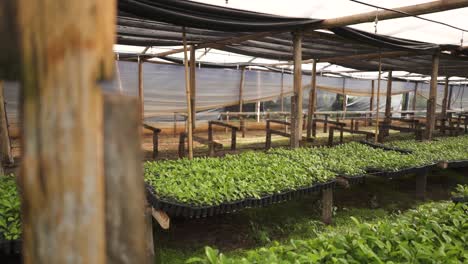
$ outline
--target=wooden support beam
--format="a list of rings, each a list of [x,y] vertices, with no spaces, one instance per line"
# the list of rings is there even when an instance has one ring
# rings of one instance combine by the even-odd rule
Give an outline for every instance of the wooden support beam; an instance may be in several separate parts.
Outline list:
[[[453,91],[453,86],[450,86],[449,91],[449,93],[447,103],[447,110],[451,110],[452,97]]]
[[[379,138],[379,118],[380,100],[380,96],[381,78],[381,72],[382,74],[381,67],[381,58],[379,58],[378,81],[377,79],[377,95],[376,114],[375,132],[375,136],[374,140],[376,144],[377,143]]]
[[[22,160],[19,180],[21,200],[23,263],[27,264],[86,263],[106,263],[105,200],[103,144],[103,109],[101,89],[97,84],[97,80],[112,80],[115,63],[112,49],[115,37],[116,2],[112,0],[87,0],[73,1],[51,0],[16,0],[19,9],[10,15],[19,20],[14,24],[20,27],[18,48],[21,52],[21,81],[22,95],[20,101],[22,116]],[[10,38],[2,35],[5,40]]]
[[[190,50],[190,91],[191,109],[192,125],[192,129],[195,130],[196,124],[196,55],[196,51],[195,47],[191,46],[193,47]]]
[[[300,141],[302,137],[302,73],[302,39],[303,37],[302,32],[297,31],[293,33],[293,47],[294,69],[294,94],[291,99],[292,103],[291,116],[291,131],[290,148],[296,148],[300,146]]]
[[[390,71],[388,72],[387,83],[386,100],[385,111],[386,122],[388,122],[390,120],[391,116],[392,96],[392,71]]]
[[[245,84],[245,67],[242,67],[241,70],[241,76],[239,88],[239,112],[241,113],[243,113],[243,92]],[[239,116],[240,122],[240,128],[242,132],[242,139],[243,137],[244,139],[246,130],[245,125],[245,121],[243,116],[242,114]]]
[[[369,118],[369,122],[366,124],[371,125],[372,125],[372,114],[374,106],[375,89],[375,80],[372,80],[371,85],[371,90],[370,105],[369,112],[370,110]]]
[[[445,81],[444,91],[444,95],[442,103],[442,110],[441,115],[444,119],[447,118],[448,103],[449,89],[449,76],[446,76]],[[445,124],[445,121],[444,122]]]
[[[438,0],[425,3],[397,8],[393,8],[394,10],[402,12],[402,13],[384,10],[374,11],[352,15],[343,17],[326,19],[318,25],[311,25],[307,30],[339,27],[349,25],[371,22],[374,22],[375,18],[378,17],[379,21],[398,18],[407,17],[407,14],[414,15],[420,15],[450,10],[459,8],[468,7],[468,1],[464,0]]]
[[[141,120],[144,120],[144,97],[143,78],[143,68],[142,70],[143,65],[143,61],[138,58],[138,92],[139,104],[140,114]]]
[[[187,119],[186,128],[187,132],[188,152],[188,159],[193,159],[193,137],[192,110],[191,97],[192,99],[191,93],[189,72],[188,59],[188,53],[187,55],[188,50],[186,38],[185,27],[183,30],[183,35],[184,57],[185,78],[187,109]]]
[[[284,74],[282,71],[281,76],[281,86],[280,95],[281,105],[281,109],[280,107],[281,112],[284,112]]]
[[[316,69],[317,63],[315,60],[312,65],[311,80],[311,87],[309,95],[308,115],[307,118],[307,139],[310,139],[312,135],[312,121],[316,106]]]
[[[333,190],[332,188],[329,188],[322,190],[322,222],[328,225],[332,224],[333,206]]]
[[[429,98],[427,103],[426,122],[426,134],[425,139],[432,140],[433,133],[435,128],[436,118],[436,109],[437,87],[437,82],[439,66],[439,53],[437,52],[433,55],[432,62],[432,71],[430,85],[430,91]]]
[[[3,171],[4,165],[11,164],[14,162],[12,153],[11,148],[11,143],[9,133],[7,118],[6,107],[4,97],[3,81],[0,80],[0,150],[1,164],[0,169]],[[1,172],[4,173],[4,171]]]
[[[144,217],[145,205],[144,185],[143,176],[141,144],[141,134],[139,128],[141,124],[138,100],[123,95],[108,94],[104,95],[104,158],[106,221],[107,263],[125,264],[136,263],[146,263],[145,233],[152,230],[146,230]]]

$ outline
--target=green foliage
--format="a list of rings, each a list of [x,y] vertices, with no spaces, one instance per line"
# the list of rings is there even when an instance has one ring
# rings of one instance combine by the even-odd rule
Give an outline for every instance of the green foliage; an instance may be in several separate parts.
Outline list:
[[[20,212],[20,201],[18,193],[14,175],[8,175],[6,176],[0,176],[0,240],[14,240],[19,239],[21,233]]]
[[[388,145],[404,149],[412,150],[415,155],[424,159],[429,160],[433,162],[445,161],[449,161],[468,160],[468,136],[461,136],[457,137],[438,138],[436,141],[420,142],[407,140],[391,142]]]
[[[263,153],[248,152],[238,155],[229,155],[224,158],[196,158],[192,160],[184,159],[175,161],[149,162],[145,163],[145,181],[154,187],[157,195],[166,200],[198,205],[213,205],[240,200],[247,198],[259,198],[263,196],[312,185],[318,183],[327,181],[334,178],[336,174],[324,168],[320,162],[314,162],[309,165],[305,166],[280,155],[271,155]]]
[[[452,192],[452,195],[458,197],[468,197],[468,185],[464,185],[458,184],[454,192]]]
[[[336,231],[325,232],[312,239],[302,240],[293,240],[285,244],[276,243],[270,247],[249,251],[242,257],[228,257],[207,246],[204,258],[192,258],[186,263],[224,264],[251,263],[261,264],[274,263],[295,263],[299,264],[304,263],[466,263],[468,259],[468,218],[466,217],[467,205],[444,202],[426,204],[392,219],[386,219],[372,223],[363,223],[355,218],[351,218],[354,223],[354,228]]]

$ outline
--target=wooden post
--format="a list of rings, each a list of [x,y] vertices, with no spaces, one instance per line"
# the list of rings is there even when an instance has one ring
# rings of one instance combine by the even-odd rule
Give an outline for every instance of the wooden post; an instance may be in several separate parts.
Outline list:
[[[184,57],[185,78],[187,109],[187,121],[186,125],[187,129],[188,154],[188,159],[193,159],[193,134],[192,103],[191,105],[192,100],[189,73],[187,43],[186,38],[185,26],[183,29],[183,35]]]
[[[141,143],[139,127],[141,126],[139,104],[139,100],[119,95],[105,94],[104,99],[104,162],[106,209],[106,239],[107,263],[148,263],[146,258],[145,233],[149,231],[145,229],[145,201],[143,177]]]
[[[389,135],[389,131],[388,127],[391,123],[391,119],[392,115],[391,111],[392,101],[392,71],[388,71],[387,82],[386,100],[385,111],[385,119],[384,123],[385,129],[384,127],[383,132],[381,135],[381,141],[383,141],[383,138]]]
[[[325,114],[323,128],[323,132],[326,133],[327,131],[328,123],[328,119],[329,115],[327,114]]]
[[[425,170],[421,172],[419,172],[416,176],[416,196],[418,199],[425,200],[426,195],[427,177],[427,171]]]
[[[430,93],[429,98],[427,103],[426,124],[426,140],[432,140],[433,132],[435,127],[436,115],[436,109],[437,87],[437,81],[439,65],[439,52],[435,52],[433,56],[432,61],[432,70],[430,86]]]
[[[0,146],[1,164],[0,168],[4,174],[3,168],[5,164],[13,164],[13,158],[11,150],[11,143],[9,135],[6,108],[4,98],[4,94],[3,83],[0,79]]]
[[[152,157],[153,159],[157,159],[159,152],[158,146],[159,144],[159,131],[155,130],[153,130],[153,152]]]
[[[446,76],[445,80],[444,93],[444,97],[442,103],[442,118],[446,119],[447,117],[448,104],[449,88],[449,76]],[[444,123],[445,125],[445,120]]]
[[[179,143],[178,152],[179,158],[182,158],[186,156],[185,149],[185,141],[187,136],[186,133],[182,132],[184,133],[180,133],[179,139]]]
[[[115,62],[112,49],[115,38],[116,2],[111,0],[98,1],[94,0],[66,1],[58,0],[18,0],[18,10],[9,10],[16,15],[20,43],[18,47],[21,51],[21,79],[22,95],[20,101],[22,117],[22,164],[18,181],[21,188],[23,264],[88,263],[106,263],[104,162],[103,153],[103,109],[101,89],[97,84],[97,80],[112,80]]]
[[[152,208],[149,204],[145,203],[146,204],[145,213],[144,217],[145,217],[145,246],[147,261],[148,264],[155,263],[155,251],[154,247],[153,228],[153,223]]]
[[[240,123],[240,127],[242,134],[242,138],[246,137],[245,136],[245,122],[243,114],[242,116],[243,110],[243,94],[245,79],[245,67],[242,67],[241,72],[241,77],[239,89],[239,108],[240,116],[239,114]]]
[[[268,119],[266,122],[266,138],[265,149],[267,150],[271,148],[271,137],[270,122]]]
[[[328,146],[331,146],[329,147],[333,146],[334,132],[334,127],[330,127],[329,131]]]
[[[333,205],[333,190],[332,188],[329,188],[322,190],[322,222],[328,225],[332,223]]]
[[[377,90],[377,95],[376,114],[375,133],[375,134],[374,140],[376,144],[378,142],[379,134],[379,117],[380,99],[380,94],[381,72],[382,74],[381,67],[381,56],[379,59],[379,66]]]
[[[294,94],[291,99],[292,100],[291,119],[291,129],[290,148],[296,148],[300,146],[300,141],[302,138],[302,68],[301,70],[302,62],[302,41],[303,33],[298,31],[293,33],[293,47],[294,69]]]
[[[453,90],[453,86],[450,86],[449,91],[449,93],[447,103],[447,110],[451,110],[452,96]]]
[[[375,87],[375,80],[372,80],[371,85],[371,93],[370,102],[370,106],[369,111],[370,109],[369,120],[368,125],[371,126],[372,124],[372,114],[374,106]]]
[[[215,152],[213,141],[213,127],[211,122],[209,122],[208,127],[208,134],[209,150],[209,156],[214,156]]]
[[[140,57],[138,57],[138,92],[139,100],[140,112],[141,120],[144,120],[144,97],[143,78],[143,69],[142,71],[143,60],[140,59]]]
[[[191,107],[192,125],[192,129],[195,130],[196,124],[196,47],[192,44],[190,51],[190,93]]]
[[[417,98],[418,82],[415,83],[414,94],[412,102],[412,110],[415,111],[416,109]]]
[[[309,95],[309,103],[307,119],[307,139],[310,139],[312,134],[312,121],[315,110],[316,104],[316,62],[315,59],[312,65],[311,80],[311,87]]]
[[[236,141],[237,133],[237,129],[235,129],[231,128],[231,150],[234,151],[236,150]]]

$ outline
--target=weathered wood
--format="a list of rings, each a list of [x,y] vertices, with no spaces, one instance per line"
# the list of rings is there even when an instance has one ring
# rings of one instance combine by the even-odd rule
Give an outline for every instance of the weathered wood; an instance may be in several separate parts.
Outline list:
[[[332,223],[333,207],[333,190],[332,188],[329,188],[322,190],[322,222],[328,225]]]
[[[417,82],[415,83],[414,94],[412,104],[412,110],[414,111],[416,110],[417,96],[418,84]]]
[[[232,151],[236,150],[236,149],[237,130],[236,129],[232,129],[231,132],[231,150],[234,150]]]
[[[170,219],[168,215],[163,211],[152,208],[152,215],[153,217],[161,227],[162,228],[166,230],[170,228]]]
[[[22,116],[22,160],[19,180],[22,205],[22,220],[23,262],[27,264],[90,263],[106,263],[105,222],[105,203],[103,144],[103,117],[101,89],[97,86],[97,80],[112,78],[115,63],[112,49],[115,37],[116,3],[112,0],[88,0],[72,1],[50,0],[17,0],[19,11],[13,14],[18,20],[20,39],[18,47],[21,51],[21,78],[22,96],[20,101]]]
[[[104,158],[106,221],[106,239],[107,263],[146,263],[145,236],[146,232],[144,215],[145,211],[145,203],[141,147],[140,118],[139,101],[135,99],[121,95],[105,94],[104,99]]]
[[[280,95],[281,105],[281,109],[280,107],[281,112],[284,112],[284,74],[282,71],[281,76],[281,84]]]
[[[209,121],[208,128],[208,133],[209,149],[209,156],[214,156],[215,152],[214,146],[213,141],[214,143],[213,136],[213,124],[210,122]]]
[[[271,135],[270,124],[269,120],[267,120],[266,125],[266,134],[265,149],[267,150],[271,148]]]
[[[391,116],[392,97],[392,71],[390,71],[388,72],[387,83],[386,100],[385,111],[385,117],[387,122],[390,120]]]
[[[316,68],[317,64],[315,60],[312,65],[311,80],[311,87],[309,95],[308,115],[307,116],[307,139],[311,138],[312,134],[312,121],[314,114],[316,106]]]
[[[449,93],[447,103],[447,110],[450,110],[451,108],[452,98],[453,90],[453,86],[450,86],[449,91]]]
[[[468,6],[468,2],[464,0],[439,0],[420,4],[402,7],[394,8],[393,9],[400,12],[385,10],[374,11],[363,13],[336,18],[326,19],[318,25],[312,25],[305,29],[310,30],[320,28],[330,28],[363,23],[370,22],[374,22],[375,18],[378,17],[379,21],[403,17],[407,17],[409,15],[420,15],[437,12],[466,7]]]
[[[138,91],[139,105],[141,120],[144,120],[144,100],[143,75],[143,71],[142,67],[143,65],[143,61],[139,59],[138,60]]]
[[[194,46],[192,46],[190,50],[190,93],[191,107],[192,125],[192,129],[194,130],[196,126],[196,54],[196,50]]]
[[[370,110],[369,118],[369,122],[365,122],[370,126],[372,125],[372,114],[374,106],[375,88],[375,80],[372,80],[371,85],[371,90],[370,105],[369,112]]]
[[[183,36],[184,58],[185,80],[185,81],[187,108],[187,118],[186,129],[187,133],[188,153],[188,159],[193,159],[193,126],[191,97],[191,93],[189,71],[188,60],[187,47],[187,43],[185,29],[184,27],[183,32]]]
[[[439,66],[439,53],[437,52],[433,55],[432,62],[432,69],[430,85],[430,91],[429,98],[427,103],[426,122],[426,134],[425,138],[428,140],[432,140],[434,130],[436,121],[436,109],[437,87],[437,81]]]
[[[13,157],[11,149],[11,143],[9,135],[6,108],[4,98],[3,83],[0,79],[0,149],[1,165],[1,169],[3,169],[3,166],[9,164],[13,164]]]
[[[180,133],[179,140],[178,152],[179,158],[187,157],[186,156],[185,145],[186,137],[187,137],[186,133]]]
[[[155,263],[155,251],[153,237],[153,225],[152,208],[151,206],[145,203],[146,204],[145,209],[145,231],[146,229],[145,238],[145,243],[146,259],[146,263]]]
[[[329,146],[333,146],[334,134],[334,127],[330,127],[329,130],[328,145]]]
[[[381,58],[379,58],[378,70],[377,91],[377,96],[376,113],[375,132],[375,136],[374,140],[376,144],[377,143],[379,139],[379,118],[380,100],[380,94],[381,80],[382,66],[381,62]]]
[[[291,98],[292,103],[291,116],[291,129],[290,148],[296,148],[300,146],[300,140],[302,137],[302,73],[302,39],[303,37],[302,32],[293,32],[293,47],[294,69],[294,94]]]

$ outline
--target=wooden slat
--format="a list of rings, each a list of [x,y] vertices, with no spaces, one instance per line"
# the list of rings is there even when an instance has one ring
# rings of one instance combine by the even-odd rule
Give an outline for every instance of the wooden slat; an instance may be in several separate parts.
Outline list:
[[[22,77],[21,81],[22,97],[20,101],[22,116],[22,162],[19,180],[22,198],[23,262],[27,264],[90,263],[106,263],[103,152],[103,117],[101,89],[96,85],[98,79],[112,79],[114,62],[112,48],[114,41],[116,3],[112,0],[87,0],[73,1],[51,0],[16,0],[19,8],[16,16],[21,27],[18,47],[21,51]]]
[[[137,99],[123,96],[106,94],[104,98],[104,163],[106,198],[106,239],[107,263],[123,264],[138,263],[148,263],[146,260],[145,233],[149,230],[145,230],[145,203],[141,147],[140,130],[140,111],[138,107],[139,103]]]

